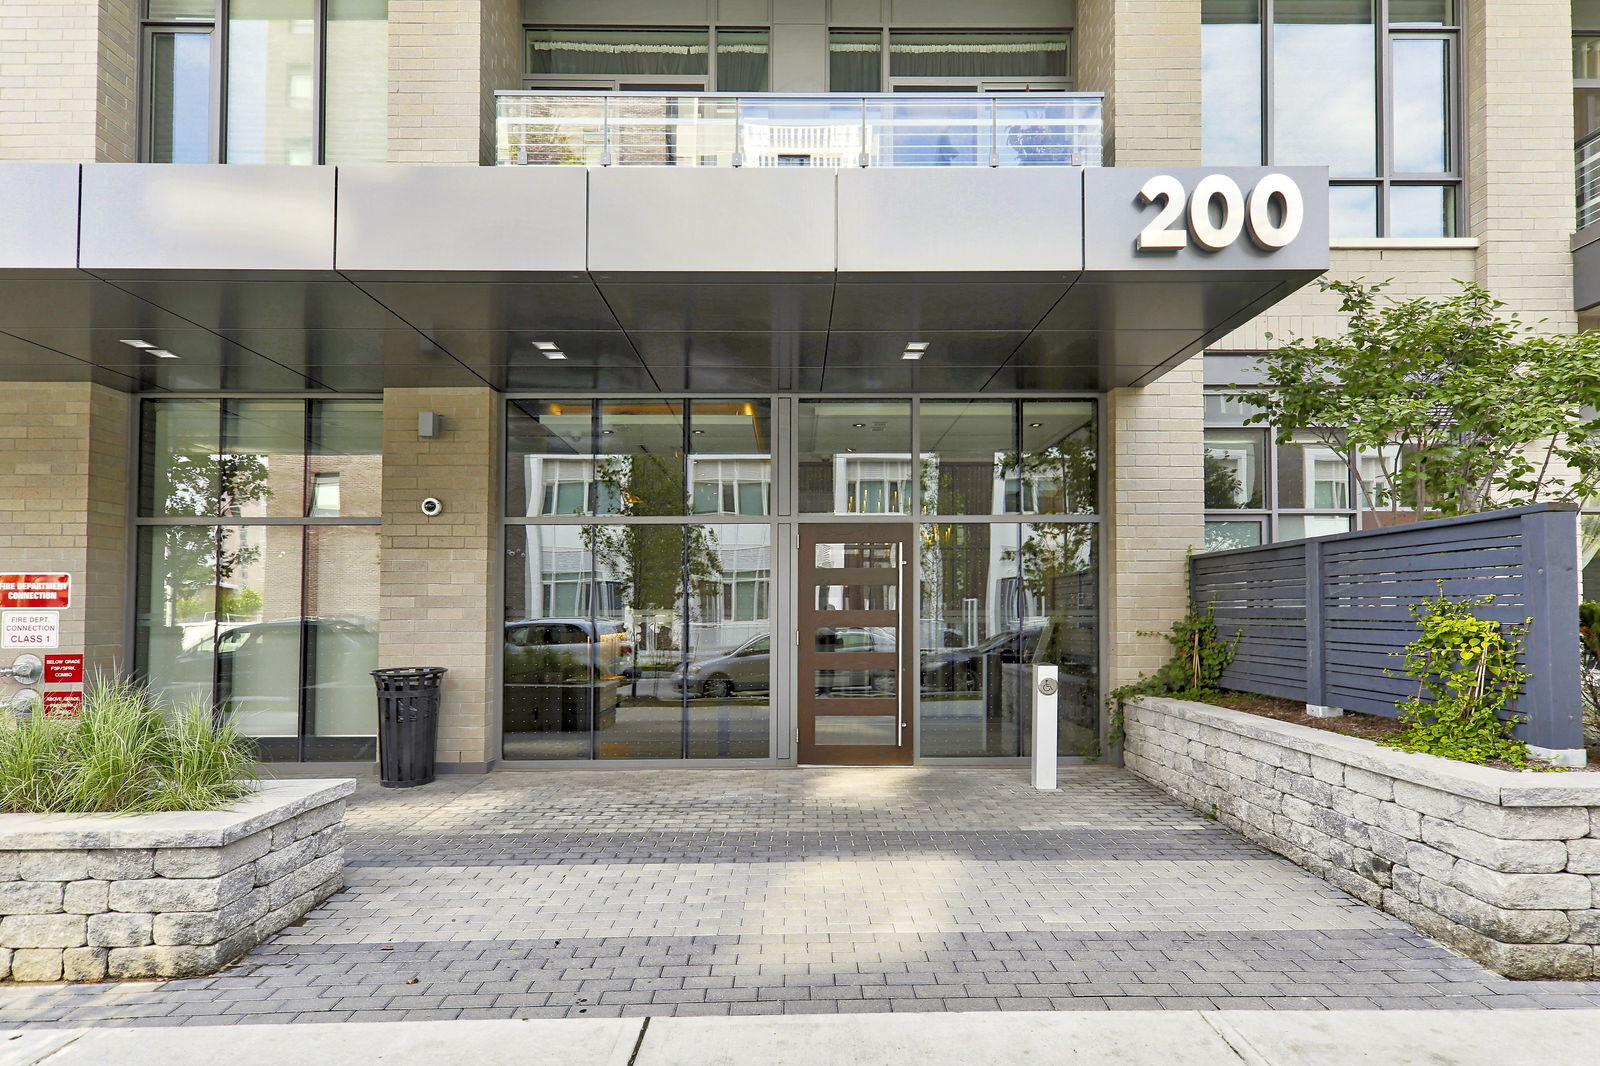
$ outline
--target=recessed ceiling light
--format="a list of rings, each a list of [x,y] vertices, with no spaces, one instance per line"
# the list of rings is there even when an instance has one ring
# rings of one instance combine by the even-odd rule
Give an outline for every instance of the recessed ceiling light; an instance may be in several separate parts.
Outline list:
[[[169,351],[162,349],[151,348],[147,350],[149,354],[158,358],[167,359],[177,359],[181,357]]]
[[[542,349],[544,356],[549,360],[554,360],[558,361],[568,359],[567,355],[563,352],[559,350],[547,349]]]
[[[853,423],[854,428],[865,428],[865,423]]]
[[[692,433],[694,435],[704,435],[705,431],[703,430],[693,430]]]
[[[1039,422],[1029,423],[1030,428],[1041,428],[1043,424]]]
[[[906,345],[906,350],[911,351],[916,351],[920,352],[928,350],[930,346],[930,342],[911,342]]]
[[[153,348],[156,346],[147,341],[123,341],[122,343],[131,348]]]
[[[924,354],[922,350],[917,350],[908,348],[902,354],[903,360],[920,360]]]
[[[543,342],[533,342],[535,348],[545,351],[559,350],[559,345],[555,343],[545,341]]]

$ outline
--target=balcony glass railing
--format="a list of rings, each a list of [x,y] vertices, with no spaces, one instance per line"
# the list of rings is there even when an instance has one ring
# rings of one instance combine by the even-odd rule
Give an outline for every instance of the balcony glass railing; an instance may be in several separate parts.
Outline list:
[[[1600,221],[1600,132],[1577,142],[1576,150],[1577,229],[1582,229]]]
[[[810,95],[502,92],[497,94],[498,162],[502,165],[624,165],[726,167],[910,167],[1097,166],[1101,164],[1102,96],[1079,93]]]

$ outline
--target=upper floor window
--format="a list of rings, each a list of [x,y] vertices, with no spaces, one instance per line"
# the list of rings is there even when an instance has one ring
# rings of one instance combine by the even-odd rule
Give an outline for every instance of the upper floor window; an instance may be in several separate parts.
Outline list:
[[[833,29],[829,36],[829,90],[835,92],[954,92],[1044,90],[1064,90],[1072,87],[1071,32],[1064,29],[1040,31],[947,30],[929,31],[862,29]]]
[[[763,92],[769,88],[770,35],[767,29],[736,29],[682,28],[661,29],[635,28],[534,27],[526,29],[525,87],[598,91],[700,92],[714,88],[729,92]]]
[[[1455,0],[1202,0],[1203,159],[1207,165],[1328,165],[1333,237],[1441,237],[1457,235],[1460,193],[1458,25]]]
[[[142,159],[147,162],[300,164],[382,162],[387,156],[387,0],[144,0],[141,69]]]

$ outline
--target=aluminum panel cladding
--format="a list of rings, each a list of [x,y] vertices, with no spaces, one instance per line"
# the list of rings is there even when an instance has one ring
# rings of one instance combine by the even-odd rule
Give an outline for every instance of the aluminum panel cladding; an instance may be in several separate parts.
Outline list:
[[[1286,274],[1325,271],[1329,265],[1329,220],[1327,168],[1316,167],[1129,167],[1090,169],[1084,173],[1085,269],[1089,271],[1282,272]]]
[[[580,167],[459,167],[382,165],[338,167],[337,264],[340,271],[360,275],[400,275],[420,271],[579,273],[586,269],[587,171]]]
[[[100,164],[84,166],[80,266],[86,270],[112,272],[134,277],[159,277],[180,271],[198,277],[258,272],[328,273],[334,269],[335,168],[302,166]]]
[[[835,270],[835,173],[829,168],[742,168],[734,169],[613,166],[590,171],[589,268],[594,274],[728,274],[733,273],[824,274]]]
[[[80,165],[67,163],[0,163],[0,231],[5,237],[0,243],[0,278],[15,271],[76,270]]]
[[[1083,268],[1083,169],[1062,167],[958,168],[856,168],[838,172],[839,272],[844,273],[1073,273]]]

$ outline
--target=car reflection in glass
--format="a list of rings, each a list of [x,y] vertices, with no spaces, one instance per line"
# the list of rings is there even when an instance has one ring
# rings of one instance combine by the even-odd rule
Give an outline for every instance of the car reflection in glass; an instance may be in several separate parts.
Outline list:
[[[924,652],[921,665],[923,692],[976,693],[983,687],[985,672],[995,666],[1032,662],[1043,627],[1036,626],[1017,630],[1007,630],[972,647],[954,648],[933,652]]]
[[[749,639],[729,652],[690,663],[686,669],[674,675],[673,682],[676,688],[694,697],[723,699],[743,693],[765,693],[769,690],[771,671],[770,663],[771,637],[764,634]],[[816,632],[817,650],[821,652],[895,652],[896,646],[893,630],[878,627],[821,628]]]

